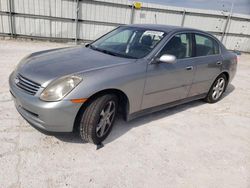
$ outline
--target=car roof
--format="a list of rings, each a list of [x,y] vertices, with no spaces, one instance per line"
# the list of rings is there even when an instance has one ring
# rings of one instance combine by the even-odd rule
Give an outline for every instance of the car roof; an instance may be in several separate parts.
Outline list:
[[[205,32],[200,30],[185,27],[175,26],[169,25],[153,24],[130,24],[125,26],[132,27],[136,27],[148,29],[153,30],[158,30],[163,31],[167,33],[174,31],[183,31],[190,30],[188,31],[192,30],[194,31]]]

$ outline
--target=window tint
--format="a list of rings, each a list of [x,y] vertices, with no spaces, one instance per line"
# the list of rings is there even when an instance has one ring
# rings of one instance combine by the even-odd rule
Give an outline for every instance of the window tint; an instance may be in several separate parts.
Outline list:
[[[92,43],[90,47],[95,50],[114,55],[123,57],[132,58],[141,58],[145,56],[151,52],[159,42],[163,39],[166,34],[166,33],[162,31],[148,30],[142,28],[130,27],[119,27],[117,29],[102,37],[96,41]]]
[[[219,54],[219,46],[217,42],[211,38],[203,35],[197,34],[195,34],[196,50],[196,56],[204,56],[208,55]]]
[[[127,42],[132,34],[133,34],[133,31],[129,30],[125,30],[121,32],[116,34],[117,35],[114,35],[106,40],[104,44],[101,45],[106,45],[108,43],[127,43]]]
[[[160,31],[155,31],[149,30],[145,32],[144,32],[141,36],[139,40],[140,45],[142,43],[144,38],[149,38],[150,36],[151,40],[151,48],[152,48],[157,45],[159,41],[164,37],[164,33]]]
[[[173,37],[172,38],[166,45],[162,50],[159,55],[160,56],[165,55],[163,54],[168,54],[176,56],[177,59],[181,59],[189,57],[193,56],[192,55],[192,43],[191,34],[178,34]]]

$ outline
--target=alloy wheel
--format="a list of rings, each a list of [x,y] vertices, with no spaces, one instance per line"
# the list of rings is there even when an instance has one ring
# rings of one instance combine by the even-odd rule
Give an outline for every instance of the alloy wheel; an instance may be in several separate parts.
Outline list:
[[[96,128],[96,133],[98,137],[103,137],[109,130],[110,129],[114,119],[115,115],[116,105],[115,107],[115,102],[111,100],[112,101],[107,102],[103,109],[101,111],[100,115],[100,119]]]
[[[226,83],[224,78],[219,78],[214,85],[212,95],[213,100],[217,100],[222,94],[225,88]]]

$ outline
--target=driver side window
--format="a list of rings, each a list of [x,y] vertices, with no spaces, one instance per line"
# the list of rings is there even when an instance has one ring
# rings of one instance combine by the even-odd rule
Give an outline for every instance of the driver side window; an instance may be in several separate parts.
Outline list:
[[[181,34],[178,34],[171,38],[169,42],[164,46],[159,55],[159,57],[165,54],[168,54],[173,55],[178,59],[182,59],[187,58],[192,56],[192,38],[191,33],[185,33]]]

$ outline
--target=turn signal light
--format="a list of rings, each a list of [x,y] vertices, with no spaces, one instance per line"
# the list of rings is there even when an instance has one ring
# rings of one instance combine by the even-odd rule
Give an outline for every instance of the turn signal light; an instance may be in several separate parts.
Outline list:
[[[87,98],[81,98],[79,99],[71,99],[70,101],[73,103],[83,103],[87,101]]]

